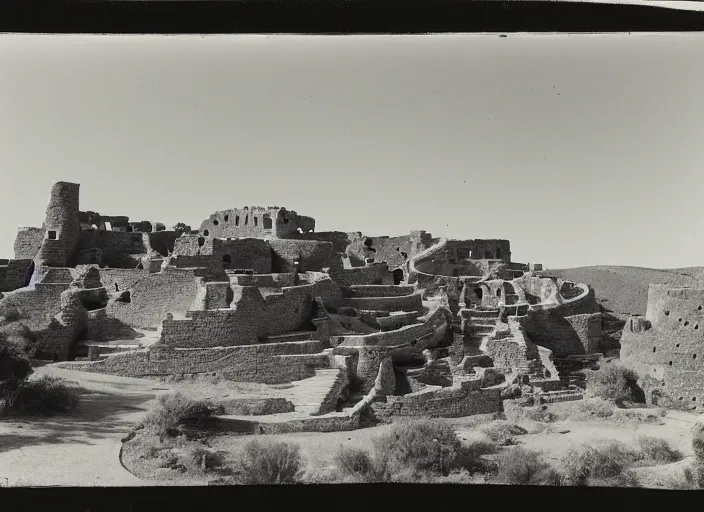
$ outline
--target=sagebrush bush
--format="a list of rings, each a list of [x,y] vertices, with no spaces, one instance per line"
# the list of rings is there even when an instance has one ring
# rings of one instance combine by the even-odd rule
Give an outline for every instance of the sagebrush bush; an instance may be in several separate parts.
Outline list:
[[[380,480],[380,476],[377,473],[373,457],[366,451],[362,449],[341,447],[340,451],[336,455],[334,461],[336,466],[343,476],[348,476],[368,482],[374,482]]]
[[[291,484],[300,482],[303,475],[303,464],[298,445],[286,442],[261,442],[257,440],[252,440],[245,446],[235,462],[235,478],[239,483],[251,485],[282,484]]]
[[[586,486],[602,486],[607,485],[611,482],[620,486],[632,486],[637,483],[630,469],[639,456],[636,451],[617,441],[604,441],[589,445],[584,445],[571,449],[561,460],[561,470],[563,477],[563,483],[567,485]]]
[[[587,372],[587,393],[592,396],[598,397],[613,402],[618,406],[622,406],[627,403],[636,401],[637,396],[635,391],[638,378],[637,374],[633,370],[614,363],[605,365],[598,370]]]
[[[169,433],[174,433],[178,426],[186,422],[192,422],[197,424],[201,424],[212,418],[213,414],[222,413],[222,407],[213,405],[209,401],[190,398],[181,393],[177,392],[159,396],[155,404],[150,410],[142,424],[156,429],[160,434]]]
[[[645,435],[641,435],[638,439],[641,455],[645,460],[660,464],[665,464],[680,461],[683,457],[682,453],[672,447],[667,440],[660,438]]]
[[[395,424],[389,433],[380,435],[373,440],[374,446],[374,459],[379,473],[388,476],[404,472],[432,473],[446,475],[460,466],[462,445],[453,428],[443,422],[430,419],[406,421]]]
[[[0,317],[3,317],[6,321],[11,322],[19,320],[21,316],[19,311],[16,307],[6,303],[0,302]]]
[[[11,409],[21,413],[48,415],[67,412],[77,407],[80,399],[76,389],[67,385],[63,379],[49,376],[43,376],[39,379],[20,383],[8,405]]]
[[[699,461],[704,462],[704,424],[700,423],[696,423],[692,429],[692,446],[694,453],[696,457]]]
[[[497,458],[497,474],[496,478],[498,482],[515,485],[551,485],[556,486],[561,484],[561,476],[557,470],[551,464],[547,462],[539,452],[525,449],[520,446],[506,450]]]

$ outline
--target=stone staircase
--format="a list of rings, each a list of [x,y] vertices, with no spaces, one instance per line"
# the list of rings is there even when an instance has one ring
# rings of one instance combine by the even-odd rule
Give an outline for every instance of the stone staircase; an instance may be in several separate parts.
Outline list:
[[[584,398],[582,392],[574,388],[569,389],[554,391],[547,392],[540,395],[540,400],[543,404],[563,402],[580,400]]]
[[[497,322],[500,316],[500,311],[496,309],[487,310],[477,309],[475,310],[470,310],[467,314],[470,324],[470,332],[468,337],[468,341],[473,344],[478,345],[495,330]]]
[[[291,394],[288,398],[293,404],[297,413],[303,413],[309,415],[320,415],[335,411],[338,398],[347,382],[344,370],[336,368],[330,369],[316,369],[313,377],[299,381],[293,382],[294,387],[289,390]]]
[[[558,376],[566,386],[578,387],[584,389],[586,386],[585,377],[581,372],[586,369],[596,369],[601,356],[598,353],[593,355],[588,355],[560,357],[553,357],[553,363],[558,372]]]

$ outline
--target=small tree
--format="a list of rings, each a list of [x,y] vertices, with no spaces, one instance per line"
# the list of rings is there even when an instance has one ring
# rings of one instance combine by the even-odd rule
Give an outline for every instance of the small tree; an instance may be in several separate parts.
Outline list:
[[[10,405],[14,403],[14,398],[21,383],[32,373],[31,362],[26,352],[14,342],[9,340],[3,333],[0,337],[0,399],[4,400]]]

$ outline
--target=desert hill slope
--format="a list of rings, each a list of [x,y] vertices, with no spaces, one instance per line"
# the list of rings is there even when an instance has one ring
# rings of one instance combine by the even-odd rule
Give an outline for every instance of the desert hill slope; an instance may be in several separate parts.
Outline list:
[[[692,267],[676,269],[655,269],[626,266],[614,266],[603,265],[565,269],[546,269],[542,275],[561,278],[591,285],[595,290],[597,299],[607,311],[621,318],[635,314],[645,315],[647,304],[648,288],[650,283],[678,286],[696,286],[704,283],[704,267]]]

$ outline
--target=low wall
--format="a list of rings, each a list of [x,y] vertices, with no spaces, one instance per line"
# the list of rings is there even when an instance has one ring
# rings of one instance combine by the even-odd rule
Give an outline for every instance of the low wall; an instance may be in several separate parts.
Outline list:
[[[454,386],[445,388],[426,390],[401,396],[387,396],[385,401],[377,401],[371,404],[371,408],[375,416],[382,422],[390,422],[395,417],[461,417],[479,414],[485,414],[498,412],[502,411],[501,388],[493,388],[474,390],[469,390],[462,386]]]
[[[399,311],[411,312],[412,311],[423,311],[422,296],[419,292],[410,295],[387,297],[353,297],[345,298],[345,304],[350,307],[360,310]]]
[[[336,346],[359,347],[365,346],[374,347],[397,347],[401,345],[410,345],[415,341],[433,332],[433,328],[424,323],[420,324],[414,324],[405,326],[393,331],[383,331],[366,334],[356,334],[332,336],[330,338],[331,345]]]
[[[342,286],[365,285],[384,285],[393,284],[393,275],[386,263],[380,263],[360,267],[348,268],[339,268],[333,273],[331,270],[331,275],[337,284]]]
[[[100,361],[83,363],[63,363],[58,366],[62,368],[131,377],[144,377],[204,373],[217,373],[229,380],[243,382],[254,382],[270,384],[284,383],[307,378],[314,376],[316,367],[321,368],[329,366],[329,357],[322,353],[322,345],[317,341],[296,342],[204,349],[176,349],[159,345],[148,349],[109,355]]]

